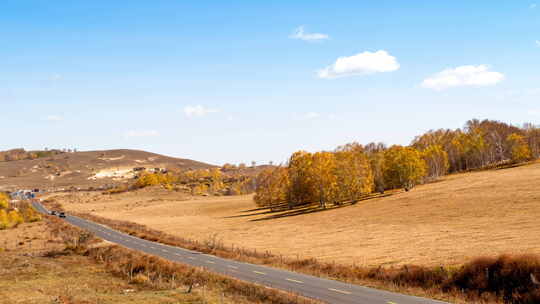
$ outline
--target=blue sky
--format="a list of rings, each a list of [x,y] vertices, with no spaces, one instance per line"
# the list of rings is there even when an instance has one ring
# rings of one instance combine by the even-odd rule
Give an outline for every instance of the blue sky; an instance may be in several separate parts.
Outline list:
[[[32,149],[73,147],[83,150],[133,148],[220,164],[256,161],[260,163],[285,161],[289,154],[300,149],[313,151],[332,148],[350,141],[382,141],[388,144],[408,144],[414,136],[433,128],[459,128],[470,118],[491,118],[517,124],[525,122],[540,123],[540,6],[533,1],[380,1],[372,4],[365,1],[230,1],[96,1],[4,0],[0,4],[0,104],[2,108],[2,135],[0,150],[18,147]]]

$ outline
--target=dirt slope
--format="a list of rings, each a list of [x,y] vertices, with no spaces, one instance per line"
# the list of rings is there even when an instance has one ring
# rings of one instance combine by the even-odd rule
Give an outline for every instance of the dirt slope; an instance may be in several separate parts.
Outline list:
[[[30,187],[43,188],[76,186],[80,187],[97,186],[133,177],[130,171],[137,167],[155,168],[194,169],[209,168],[213,165],[186,159],[175,158],[142,151],[125,149],[121,150],[93,151],[70,153],[63,153],[52,157],[48,157],[31,160],[24,160],[0,162],[0,190],[7,190],[20,187]]]

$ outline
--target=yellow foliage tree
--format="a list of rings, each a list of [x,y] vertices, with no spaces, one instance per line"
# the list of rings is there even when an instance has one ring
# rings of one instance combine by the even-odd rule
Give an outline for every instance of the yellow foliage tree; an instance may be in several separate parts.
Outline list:
[[[314,200],[314,186],[315,188],[312,172],[312,154],[304,151],[300,151],[293,153],[289,160],[288,167],[288,172],[290,184],[287,200],[291,209],[293,206],[313,202]]]
[[[289,187],[289,180],[287,168],[279,167],[274,168],[266,168],[257,175],[256,182],[256,194],[253,198],[258,207],[267,207],[274,208],[283,204],[287,199],[287,194]]]
[[[322,208],[325,208],[328,202],[334,203],[338,201],[338,193],[336,170],[336,161],[335,154],[330,152],[317,152],[312,155],[312,163],[309,169],[310,175],[313,182],[313,195],[319,203]]]
[[[427,177],[432,178],[437,178],[444,175],[448,172],[449,167],[448,154],[440,145],[431,145],[422,151],[422,157],[425,161],[427,166]]]
[[[362,151],[342,151],[334,153],[336,162],[335,169],[335,173],[337,180],[338,194],[337,198],[338,202],[359,200],[359,198],[372,192],[374,187],[374,179],[369,160],[367,156]]]
[[[421,182],[422,178],[426,175],[426,164],[420,152],[414,148],[395,145],[385,151],[384,155],[385,159],[384,164],[384,177],[386,186],[392,188],[398,188],[402,187],[408,190],[414,187],[417,183]]]
[[[512,162],[517,163],[527,161],[532,158],[532,154],[528,144],[525,139],[525,137],[516,133],[514,133],[508,136],[507,141],[510,143],[511,149]]]
[[[5,229],[7,229],[9,226],[9,221],[7,213],[4,209],[0,209],[0,230]]]
[[[18,211],[14,210],[8,212],[8,217],[9,227],[15,227],[24,222],[24,220],[20,213]]]
[[[0,209],[7,209],[9,206],[9,197],[6,193],[0,192]]]

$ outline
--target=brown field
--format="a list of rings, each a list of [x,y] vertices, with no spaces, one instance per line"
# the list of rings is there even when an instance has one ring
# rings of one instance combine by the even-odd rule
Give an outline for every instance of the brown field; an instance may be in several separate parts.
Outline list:
[[[69,303],[74,304],[95,303],[202,303],[203,300],[199,293],[187,294],[178,289],[167,289],[155,290],[142,286],[130,284],[124,280],[109,273],[104,265],[93,263],[90,258],[79,255],[62,255],[55,257],[45,257],[44,253],[63,249],[63,244],[52,238],[44,222],[20,225],[18,228],[0,231],[0,266],[0,303]],[[216,296],[212,296],[210,303],[214,302]]]
[[[256,210],[250,196],[222,197],[190,197],[180,194],[157,189],[140,191],[111,196],[92,193],[81,193],[63,196],[62,203],[67,210],[93,213],[100,216],[140,223],[176,235],[201,240],[207,239],[215,235],[227,245],[239,246],[294,257],[314,257],[323,261],[334,261],[345,264],[352,263],[370,266],[412,264],[426,265],[459,264],[474,257],[485,255],[494,256],[503,253],[521,253],[540,254],[540,226],[538,222],[540,207],[540,163],[515,168],[451,175],[438,182],[420,186],[407,193],[401,192],[389,196],[362,201],[355,205],[315,212],[304,213],[296,211],[271,213],[267,210]]]
[[[58,220],[48,218],[41,222],[20,225],[16,228],[0,231],[0,239],[3,243],[0,247],[0,303],[61,303],[65,304],[122,303],[144,304],[148,303],[163,304],[204,304],[261,303],[260,299],[265,299],[270,303],[318,303],[285,293],[221,277],[204,271],[180,264],[176,264],[132,251],[97,240],[92,240],[81,247],[68,249],[63,241],[66,236],[74,236],[79,230]],[[129,276],[132,263],[137,264],[141,272],[136,275]],[[192,290],[188,294],[186,282],[191,282]],[[51,231],[60,231],[59,235]]]

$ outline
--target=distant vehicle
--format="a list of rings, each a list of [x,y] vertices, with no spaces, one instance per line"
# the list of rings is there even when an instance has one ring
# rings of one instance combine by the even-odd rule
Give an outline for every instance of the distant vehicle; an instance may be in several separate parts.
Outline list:
[[[51,212],[50,210],[50,215],[54,215],[53,216],[57,215],[57,212],[53,210]]]
[[[64,212],[60,212],[58,216],[61,218],[65,218],[66,216]]]

